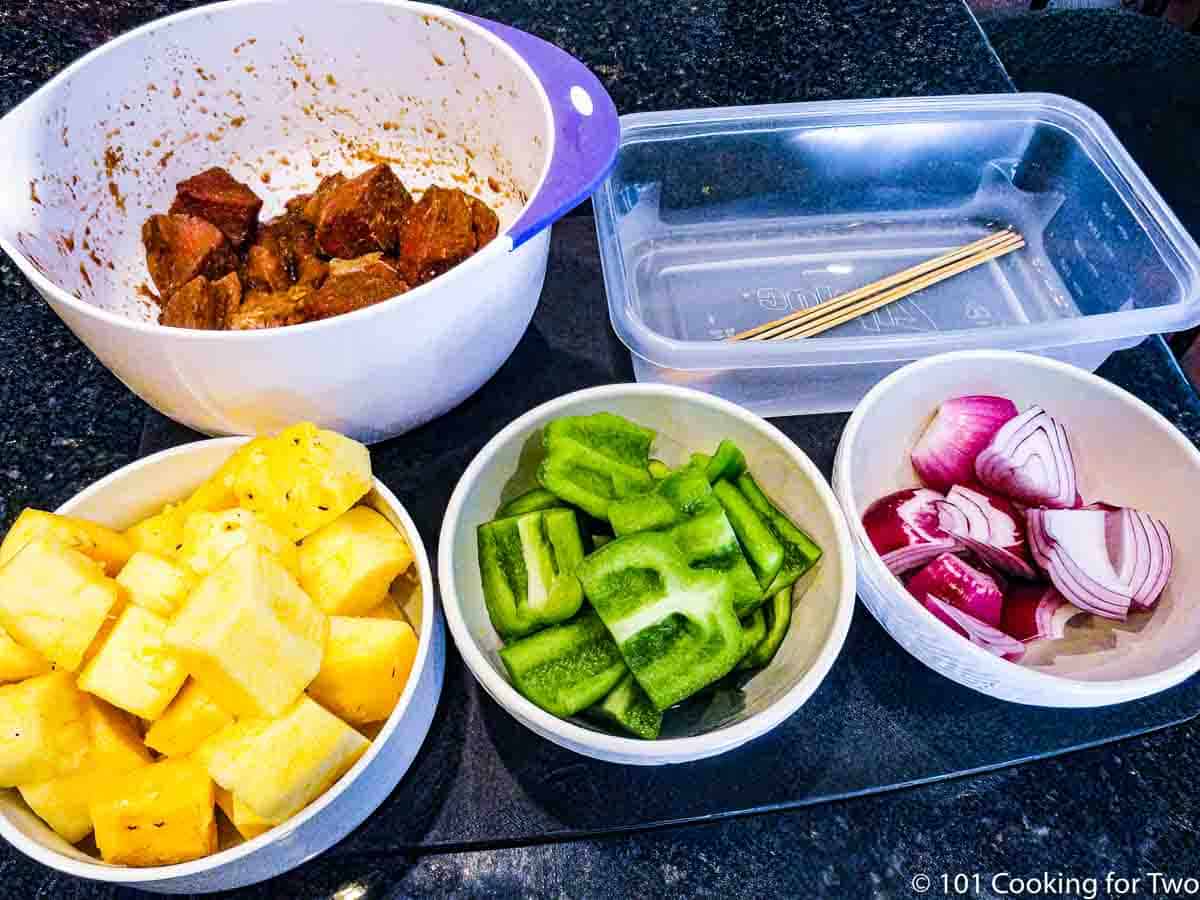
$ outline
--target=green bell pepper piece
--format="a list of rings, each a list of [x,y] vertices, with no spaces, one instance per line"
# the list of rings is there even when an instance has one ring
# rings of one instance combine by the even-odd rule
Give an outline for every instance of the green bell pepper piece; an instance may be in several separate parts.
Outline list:
[[[733,483],[722,479],[713,485],[713,492],[723,508],[760,585],[764,588],[769,587],[783,565],[784,559],[784,548],[758,512]]]
[[[570,621],[544,629],[534,634],[506,644],[500,651],[500,656],[515,686],[522,695],[548,712],[563,717],[574,715],[605,697],[627,673],[621,654],[604,624],[594,612],[586,611]]]
[[[585,715],[603,725],[621,730],[647,740],[654,740],[660,732],[663,719],[663,713],[656,708],[631,674],[627,674],[603,700],[585,711]]]
[[[754,667],[750,660],[753,653],[766,636],[767,630],[763,607],[759,607],[748,617],[742,619],[743,635],[743,656],[735,668],[741,670]]]
[[[728,439],[723,439],[706,466],[706,475],[710,483],[715,483],[722,479],[735,479],[747,470],[745,457],[739,447]]]
[[[583,601],[581,586],[573,573],[584,557],[584,549],[574,510],[550,509],[497,520],[479,526],[477,533],[479,559],[485,603],[493,626],[505,640],[523,636],[543,627],[567,620],[577,613]]]
[[[763,668],[770,663],[786,636],[791,621],[792,611],[792,590],[790,586],[778,592],[758,611],[764,618],[765,634],[758,644],[746,656],[739,664],[739,668]]]
[[[665,710],[728,673],[744,654],[742,628],[733,608],[730,576],[714,570],[693,568],[672,535],[664,532],[643,532],[618,538],[588,556],[577,571],[587,597],[616,642],[631,672],[656,708]]]
[[[544,488],[536,487],[504,503],[496,512],[496,518],[502,518],[519,515],[545,509],[565,507],[565,505],[557,496]]]
[[[811,538],[800,529],[766,497],[750,474],[746,472],[737,479],[737,487],[749,503],[762,517],[763,522],[783,547],[784,555],[783,564],[765,592],[767,596],[772,596],[793,584],[819,561],[823,551]]]
[[[613,502],[610,506],[610,520],[617,536],[650,531],[665,531],[673,537],[692,568],[720,570],[730,578],[735,611],[743,616],[763,600],[765,596],[739,545],[735,531],[714,495],[703,465],[689,463],[658,482],[652,492]]]
[[[649,491],[654,483],[648,469],[649,449],[656,433],[612,413],[598,413],[593,415],[561,418],[547,424],[542,435],[546,456],[538,471],[538,479],[542,486],[566,502],[579,507],[596,518],[607,519],[609,505],[613,500]]]
[[[650,459],[648,463],[648,470],[654,480],[659,480],[666,477],[670,472],[669,468],[663,461],[656,459]]]
[[[701,469],[687,466],[672,472],[657,483],[651,492],[612,502],[609,506],[609,519],[615,535],[620,536],[650,530],[662,530],[677,524],[694,513],[703,500],[711,494],[711,488]]]

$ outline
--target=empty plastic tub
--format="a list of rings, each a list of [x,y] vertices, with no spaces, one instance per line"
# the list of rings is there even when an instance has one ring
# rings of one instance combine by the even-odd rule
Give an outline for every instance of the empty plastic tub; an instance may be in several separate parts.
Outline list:
[[[682,383],[731,399],[765,416],[848,410],[882,377],[909,361],[953,349],[996,348],[1032,351],[1094,370],[1114,350],[1134,345],[1148,334],[1178,330],[1200,323],[1200,251],[1105,123],[1093,111],[1067,98],[1042,93],[813,103],[624,115],[617,166],[595,197],[598,236],[613,327],[632,353],[637,380]],[[1009,225],[1023,233],[1028,246],[812,339],[731,344],[722,338],[881,278]]]

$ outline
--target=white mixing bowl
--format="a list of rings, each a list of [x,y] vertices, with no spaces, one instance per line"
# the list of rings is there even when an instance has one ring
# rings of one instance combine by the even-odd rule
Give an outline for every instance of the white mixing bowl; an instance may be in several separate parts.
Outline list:
[[[136,868],[108,865],[80,851],[55,834],[26,805],[15,789],[0,790],[0,834],[19,850],[43,864],[73,876],[167,893],[205,892],[235,888],[277,876],[322,852],[349,834],[387,798],[411,764],[430,727],[442,685],[445,661],[445,638],[435,596],[429,559],[413,521],[392,493],[377,479],[365,502],[389,519],[405,536],[411,546],[422,592],[419,646],[410,677],[398,703],[369,749],[349,772],[312,804],[279,826],[237,846],[191,862],[158,867]],[[159,510],[164,503],[177,501],[211,476],[245,438],[227,438],[193,443],[148,456],[105,477],[61,506],[58,511],[122,529]]]
[[[1200,569],[1194,549],[1200,545],[1200,521],[1193,501],[1200,487],[1200,453],[1178,429],[1139,399],[1101,378],[1074,366],[1032,355],[1006,351],[965,351],[936,356],[910,365],[886,377],[865,396],[847,422],[837,453],[833,483],[853,533],[858,562],[859,596],[892,637],[920,661],[954,681],[994,697],[1020,703],[1056,707],[1095,707],[1136,699],[1172,687],[1200,670]],[[1167,523],[1176,552],[1174,573],[1151,618],[1139,632],[1116,631],[1114,646],[1099,646],[1093,651],[1058,656],[1037,667],[1006,662],[961,637],[918,603],[883,563],[868,539],[860,517],[873,500],[919,483],[907,455],[940,402],[970,393],[1007,396],[1022,410],[1039,404],[1067,428],[1079,474],[1080,492],[1086,501],[1101,500],[1146,511]]]
[[[551,222],[592,192],[615,158],[619,127],[612,102],[594,76],[563,50],[515,29],[429,5],[391,0],[234,0],[174,15],[130,32],[78,60],[0,121],[7,173],[0,181],[0,245],[78,337],[128,386],[161,412],[205,434],[262,433],[305,419],[370,442],[400,433],[445,412],[473,393],[510,355],[532,316],[544,278]],[[157,311],[138,286],[149,283],[140,235],[142,221],[170,206],[176,182],[217,164],[264,197],[263,219],[280,213],[285,199],[315,187],[321,176],[340,170],[355,174],[378,161],[388,161],[407,186],[418,192],[432,183],[463,188],[494,206],[501,220],[500,236],[463,265],[397,298],[321,322],[253,332],[212,332],[158,326]]]
[[[642,765],[677,763],[721,754],[763,734],[797,711],[819,686],[842,648],[852,616],[855,597],[853,551],[848,529],[833,494],[819,470],[793,442],[766,421],[729,402],[689,389],[668,386],[623,384],[582,390],[553,400],[521,416],[490,441],[470,464],[450,499],[439,542],[439,578],[448,625],[461,655],[480,684],[508,713],[541,736],[576,752],[606,761]],[[532,486],[543,426],[555,417],[611,411],[658,431],[652,454],[672,465],[685,462],[692,451],[710,452],[723,437],[738,443],[763,490],[824,549],[823,558],[813,573],[800,581],[790,630],[774,660],[744,686],[744,703],[718,721],[706,721],[694,732],[647,741],[613,735],[552,715],[526,699],[510,683],[498,653],[502,643],[487,615],[480,579],[475,529],[493,517],[502,497]]]

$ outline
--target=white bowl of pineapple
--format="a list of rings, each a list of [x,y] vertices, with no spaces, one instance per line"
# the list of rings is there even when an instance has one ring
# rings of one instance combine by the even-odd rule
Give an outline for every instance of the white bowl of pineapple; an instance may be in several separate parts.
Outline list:
[[[44,865],[76,876],[175,893],[228,889],[264,880],[296,866],[342,839],[385,799],[410,765],[431,723],[444,675],[444,642],[426,550],[406,510],[373,475],[365,446],[303,423],[270,437],[206,440],[155,454],[111,474],[51,513],[26,510],[0,546],[0,835]]]

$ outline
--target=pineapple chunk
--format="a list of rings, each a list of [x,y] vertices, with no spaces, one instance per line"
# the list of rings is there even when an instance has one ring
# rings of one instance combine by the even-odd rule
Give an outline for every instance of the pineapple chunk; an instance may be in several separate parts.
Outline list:
[[[417,639],[408,623],[389,620],[332,616],[329,621],[329,633],[320,671],[308,688],[309,695],[348,723],[359,724],[384,719],[391,713],[409,677],[417,651]]]
[[[83,519],[27,508],[21,512],[0,545],[0,566],[9,561],[17,552],[36,538],[53,541],[70,547],[103,564],[107,573],[111,575],[119,571],[132,553],[133,548],[128,538],[119,532]]]
[[[20,787],[19,791],[30,808],[67,842],[76,843],[92,832],[92,822],[88,807],[91,798],[111,777],[152,763],[151,755],[142,744],[138,730],[131,717],[101,701],[85,695],[84,706],[89,729],[90,744],[84,765],[78,773],[49,781]]]
[[[183,533],[183,522],[189,512],[179,505],[167,504],[160,512],[137,523],[126,530],[124,534],[135,551],[145,551],[167,559],[173,559],[182,547]]]
[[[380,604],[362,615],[369,619],[379,619],[402,622],[407,622],[407,619],[397,602],[390,593]]]
[[[336,782],[368,748],[369,740],[305,695],[281,717],[276,719],[250,719],[237,722],[211,738],[197,753],[218,785],[230,791],[258,815],[267,820],[279,822],[298,812]]]
[[[165,756],[184,756],[190,754],[205,740],[232,722],[234,717],[216,704],[193,679],[188,681],[160,718],[152,724],[145,736],[145,744]]]
[[[277,716],[290,708],[319,670],[327,631],[327,619],[276,559],[255,545],[239,547],[193,591],[165,633],[168,645],[180,655],[186,668],[215,703],[237,716]]]
[[[80,675],[78,682],[80,689],[101,697],[116,706],[147,720],[157,719],[180,690],[187,677],[181,659],[163,643],[168,621],[139,606],[129,605],[122,613],[108,638]]]
[[[369,508],[359,505],[305,539],[299,553],[300,584],[328,615],[360,615],[378,606],[385,599],[391,582],[411,565],[413,557],[409,544],[381,514]]]
[[[189,571],[163,558],[148,552],[139,550],[133,554],[115,580],[125,588],[129,601],[163,617],[171,618],[194,585],[195,578]]]
[[[89,729],[85,715],[84,696],[77,688],[71,675],[65,672],[54,672],[0,688],[0,787],[38,783],[72,774],[81,768],[87,755],[89,743]]]
[[[256,512],[291,540],[298,541],[339,517],[367,493],[372,485],[370,458],[366,446],[331,431],[321,430],[311,423],[302,423],[290,427],[249,451],[233,481],[239,507]]]
[[[294,544],[252,512],[240,509],[229,509],[217,513],[200,511],[190,514],[184,522],[182,548],[178,555],[179,561],[197,574],[204,575],[212,571],[236,548],[248,544],[259,546],[277,558],[289,572],[296,573],[298,569],[297,550]]]
[[[249,840],[271,829],[276,823],[259,816],[231,792],[217,786],[215,790],[216,803],[244,839]]]
[[[57,667],[72,672],[76,670],[111,609],[119,603],[121,589],[113,579],[106,577],[100,565],[82,553],[52,541],[36,539],[26,545],[0,569],[0,624],[18,644],[36,651]]]
[[[196,859],[216,851],[217,845],[214,786],[205,769],[191,758],[165,760],[110,778],[92,797],[89,805],[97,845],[105,862],[135,866],[165,865]]]
[[[238,506],[238,498],[235,488],[236,481],[242,467],[246,464],[247,460],[256,458],[260,450],[271,439],[264,437],[257,437],[239,447],[221,466],[218,470],[183,502],[182,509],[185,515],[198,511],[214,512]]]
[[[47,660],[39,654],[16,643],[4,630],[0,627],[0,683],[16,682],[48,672],[51,668]]]

